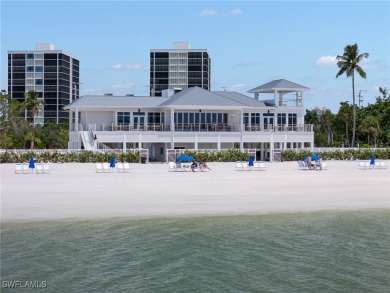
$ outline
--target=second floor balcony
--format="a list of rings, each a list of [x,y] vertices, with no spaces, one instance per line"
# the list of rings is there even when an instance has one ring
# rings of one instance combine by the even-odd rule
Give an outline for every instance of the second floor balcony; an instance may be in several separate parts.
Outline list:
[[[312,132],[313,130],[312,124],[282,125],[260,124],[247,124],[213,123],[174,123],[174,132],[241,132],[241,130],[244,132]],[[171,125],[162,123],[154,123],[124,124],[114,125],[114,123],[108,124],[102,124],[90,123],[87,129],[94,132],[99,131],[111,131],[134,132],[140,131],[147,132],[159,132],[163,131],[167,132],[171,131]]]

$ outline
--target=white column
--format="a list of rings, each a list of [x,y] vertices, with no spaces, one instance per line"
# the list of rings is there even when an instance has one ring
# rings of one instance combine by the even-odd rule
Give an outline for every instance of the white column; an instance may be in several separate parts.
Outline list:
[[[197,150],[198,150],[198,134],[195,134],[194,149]]]
[[[78,131],[79,117],[79,113],[77,107],[75,110],[75,131]]]
[[[126,153],[126,134],[124,134],[123,145],[123,153]]]
[[[138,149],[141,150],[142,148],[142,135],[140,132],[139,134],[138,145],[139,143]]]
[[[278,101],[277,90],[274,90],[274,101],[275,105],[278,105]]]
[[[221,149],[221,139],[220,134],[218,134],[217,149],[218,153]]]
[[[70,109],[69,112],[69,131],[73,131],[74,130],[73,127],[73,113]]]
[[[174,123],[174,110],[172,107],[171,112],[170,119],[171,119],[170,123],[171,131],[171,149],[174,149],[174,131],[175,133],[174,126],[175,126]]]

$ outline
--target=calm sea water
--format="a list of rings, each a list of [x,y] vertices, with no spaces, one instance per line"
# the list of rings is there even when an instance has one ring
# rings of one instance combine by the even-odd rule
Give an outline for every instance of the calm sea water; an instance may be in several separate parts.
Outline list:
[[[1,292],[382,292],[390,292],[390,210],[377,211],[330,212],[214,217],[147,219],[104,219],[76,221],[72,220],[1,224]],[[42,288],[29,289],[34,286]]]

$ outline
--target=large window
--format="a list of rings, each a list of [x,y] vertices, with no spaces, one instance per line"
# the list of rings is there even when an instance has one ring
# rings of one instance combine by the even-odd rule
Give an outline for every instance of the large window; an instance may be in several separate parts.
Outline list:
[[[162,119],[161,114],[162,113],[156,112],[149,112],[148,115],[148,123],[151,124],[158,124],[163,123],[161,117]]]
[[[282,126],[286,124],[286,113],[278,113],[277,116],[277,124],[280,126]]]
[[[288,122],[289,126],[296,126],[297,124],[297,114],[295,113],[292,113],[288,114]]]
[[[185,113],[175,113],[174,120],[175,123],[195,124],[202,123],[202,124],[206,123],[210,124],[215,123],[227,123],[228,118],[228,114],[226,113],[187,113],[183,112]]]
[[[120,124],[130,124],[130,112],[118,112],[117,115],[117,123]]]

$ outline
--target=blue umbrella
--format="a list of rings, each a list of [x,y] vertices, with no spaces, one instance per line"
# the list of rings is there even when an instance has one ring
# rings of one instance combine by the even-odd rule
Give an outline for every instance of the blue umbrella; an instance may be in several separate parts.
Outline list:
[[[112,156],[110,162],[110,166],[111,168],[115,168],[115,158],[116,157]]]
[[[195,161],[194,157],[187,155],[182,155],[184,156],[180,156],[176,158],[176,161],[179,162],[190,162]]]
[[[248,166],[253,167],[254,166],[253,162],[254,164],[254,158],[251,154],[249,157],[249,161]]]
[[[375,165],[375,157],[373,153],[371,156],[370,165]]]
[[[32,156],[29,162],[29,167],[30,169],[34,169],[35,168],[35,164],[34,159]]]
[[[319,157],[317,154],[313,154],[310,156],[312,160],[317,161],[320,159],[320,155]]]

